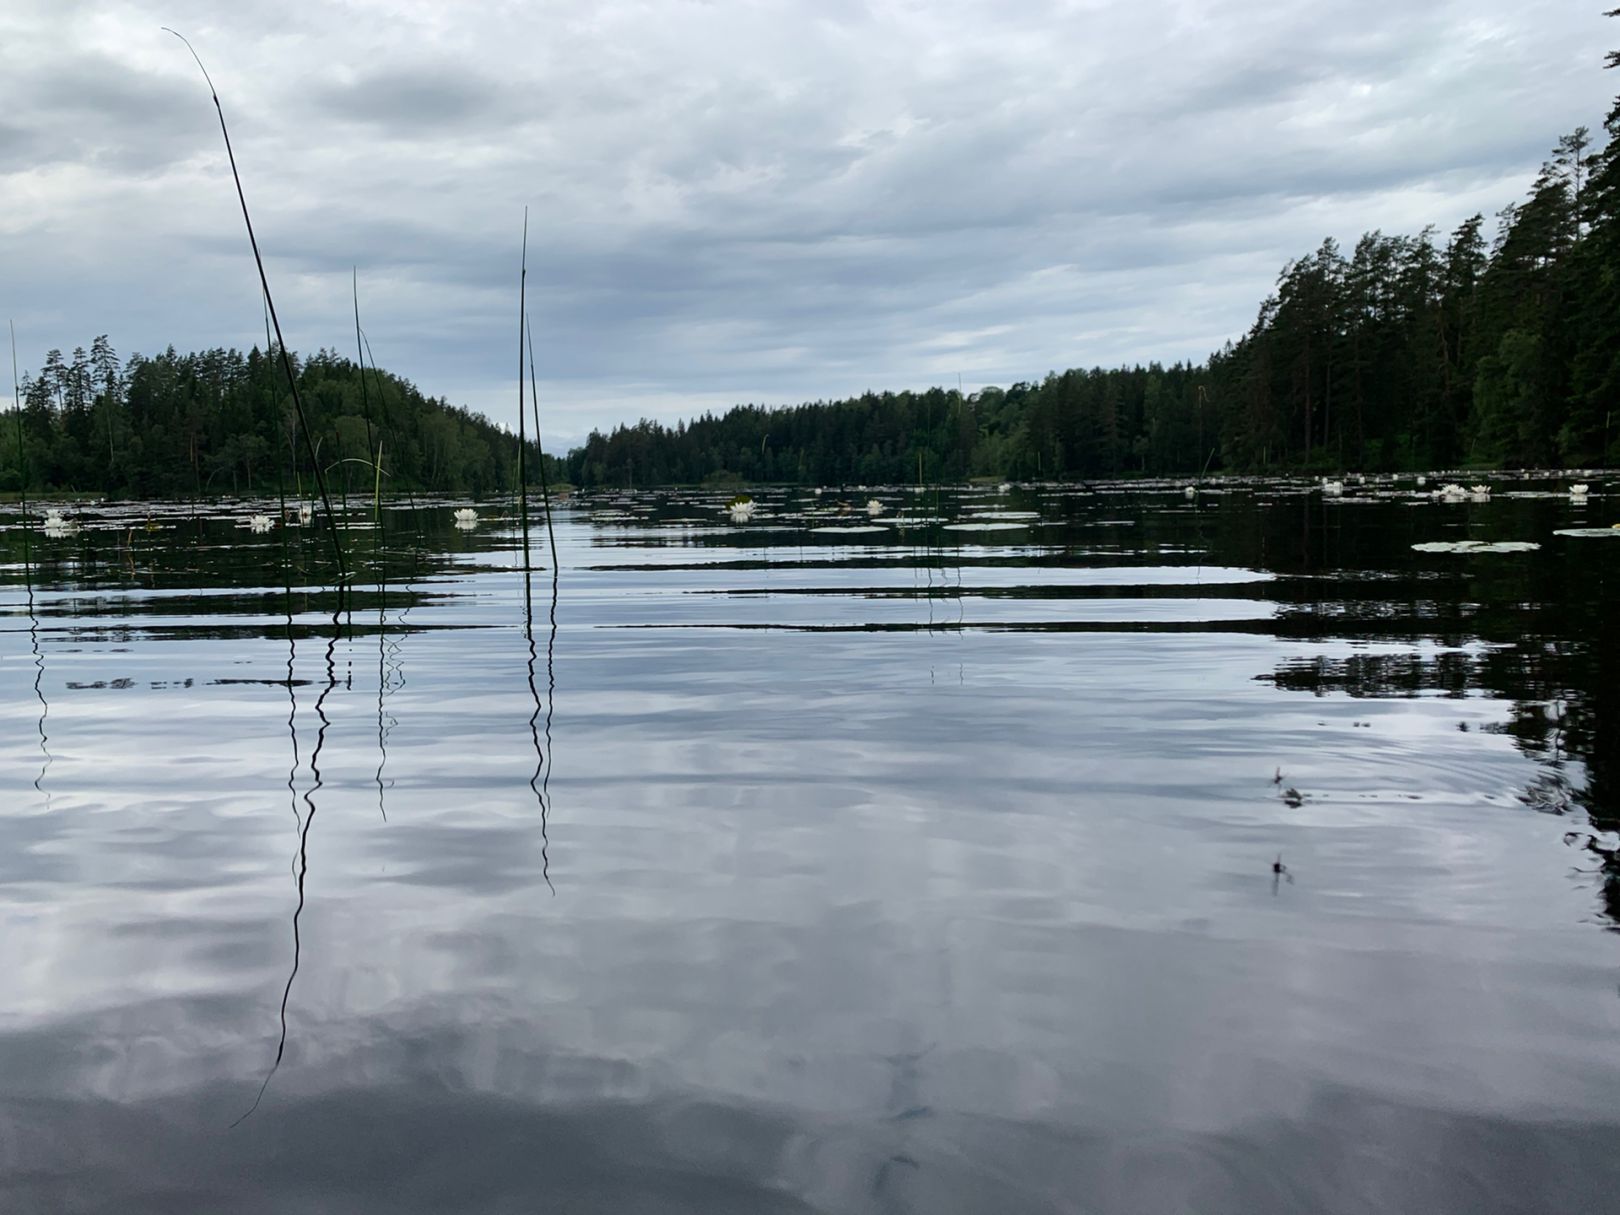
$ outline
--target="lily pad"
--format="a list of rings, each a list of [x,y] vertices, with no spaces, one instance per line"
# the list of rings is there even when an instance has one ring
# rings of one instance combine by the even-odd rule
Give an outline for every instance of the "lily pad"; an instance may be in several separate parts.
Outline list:
[[[1536,542],[1518,541],[1506,541],[1492,542],[1466,540],[1462,541],[1437,541],[1418,543],[1411,546],[1414,551],[1438,553],[1476,553],[1525,552],[1538,550],[1541,546]]]
[[[1554,535],[1570,537],[1607,537],[1620,538],[1620,525],[1608,528],[1571,528],[1554,530]]]

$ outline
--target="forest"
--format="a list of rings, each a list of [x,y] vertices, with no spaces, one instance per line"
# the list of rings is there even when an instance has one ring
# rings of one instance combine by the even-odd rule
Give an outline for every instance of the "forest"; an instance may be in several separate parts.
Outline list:
[[[1488,221],[1476,214],[1447,235],[1365,233],[1347,254],[1333,239],[1285,266],[1248,331],[1201,363],[1068,370],[1001,388],[885,392],[783,408],[746,405],[670,425],[646,420],[593,434],[563,460],[545,456],[548,477],[583,487],[745,482],[838,484],[1000,478],[1092,478],[1237,472],[1393,471],[1458,467],[1613,467],[1620,462],[1620,109],[1618,99],[1606,118],[1601,149],[1584,126],[1558,140],[1524,197]],[[385,488],[489,493],[515,488],[519,465],[516,437],[486,418],[425,395],[407,381],[325,351],[292,362],[310,433],[301,437],[280,359],[257,349],[118,358],[105,335],[66,356],[55,350],[20,384],[16,442],[0,442],[0,490],[49,489],[143,496],[268,492],[311,476],[309,449],[338,487],[370,487],[375,463],[383,467]],[[538,477],[538,447],[530,441],[528,476]]]
[[[135,355],[121,362],[105,335],[67,357],[52,349],[38,372],[22,379],[16,433],[0,444],[0,491],[45,488],[128,497],[293,493],[311,487],[311,448],[334,491],[370,494],[379,462],[385,491],[499,492],[517,484],[517,439],[481,415],[424,395],[406,380],[326,351],[290,360],[311,435],[304,441],[278,352],[217,349],[180,355],[172,347],[155,357]],[[537,447],[530,442],[529,463],[533,470]],[[561,463],[552,461],[553,476],[561,476]]]

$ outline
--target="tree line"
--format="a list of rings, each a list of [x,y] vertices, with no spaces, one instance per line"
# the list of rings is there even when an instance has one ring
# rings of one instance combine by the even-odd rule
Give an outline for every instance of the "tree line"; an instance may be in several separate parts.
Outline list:
[[[172,347],[154,357],[135,355],[121,362],[105,335],[65,356],[56,349],[19,385],[20,413],[0,439],[0,490],[52,488],[130,497],[294,493],[312,486],[311,448],[334,489],[370,494],[379,463],[385,490],[498,492],[517,485],[518,454],[515,436],[478,414],[425,395],[411,382],[327,351],[291,360],[310,433],[306,444],[278,352],[217,349],[181,355]],[[534,471],[537,448],[531,441],[528,462]],[[561,476],[561,462],[552,461],[553,476]]]

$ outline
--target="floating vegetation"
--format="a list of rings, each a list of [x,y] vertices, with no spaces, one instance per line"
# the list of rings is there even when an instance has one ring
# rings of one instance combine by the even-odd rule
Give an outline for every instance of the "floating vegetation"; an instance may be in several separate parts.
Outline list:
[[[744,496],[738,496],[730,501],[726,508],[731,520],[736,523],[747,523],[753,518],[756,511],[756,504],[752,498]]]
[[[944,525],[944,530],[953,531],[983,532],[1017,530],[1026,530],[1028,525],[1021,522],[999,521],[989,522],[958,522]]]
[[[966,521],[1017,521],[1036,520],[1040,518],[1039,512],[1029,511],[982,511],[971,513]]]
[[[454,518],[457,525],[475,525],[479,520],[479,514],[477,510],[472,508],[461,508],[454,511]]]
[[[1608,528],[1572,528],[1555,530],[1553,534],[1559,536],[1581,538],[1620,538],[1620,523]]]
[[[1439,553],[1488,553],[1536,551],[1541,547],[1539,543],[1524,541],[1501,541],[1493,542],[1464,540],[1462,541],[1435,541],[1419,543],[1411,545],[1413,551]]]
[[[272,530],[274,522],[270,516],[265,514],[255,514],[248,519],[246,526],[252,532],[258,534],[267,533]]]
[[[1342,496],[1345,491],[1345,486],[1342,481],[1334,480],[1324,480],[1322,484],[1322,490],[1324,495],[1332,497]]]
[[[80,529],[78,523],[63,516],[59,508],[48,508],[43,525],[44,535],[54,539],[64,538],[76,534]]]
[[[868,500],[865,506],[866,513],[871,517],[875,518],[883,514],[885,508],[883,503],[875,497]]]
[[[822,526],[809,529],[814,534],[834,534],[847,535],[870,534],[883,534],[888,532],[888,528],[878,525],[852,525],[848,526]]]
[[[1585,483],[1578,483],[1570,486],[1569,491],[1569,496],[1573,501],[1584,502],[1588,496],[1589,492],[1589,486]]]

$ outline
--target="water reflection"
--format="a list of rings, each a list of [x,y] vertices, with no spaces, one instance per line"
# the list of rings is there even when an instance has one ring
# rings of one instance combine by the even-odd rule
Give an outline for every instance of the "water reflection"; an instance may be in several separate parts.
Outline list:
[[[39,638],[39,621],[31,577],[27,589],[27,610],[32,657],[35,670],[33,684],[33,690],[40,708],[37,726],[41,756],[41,765],[33,781],[33,788],[43,796],[46,810],[50,810],[51,794],[45,786],[47,774],[53,761],[49,746],[47,723],[49,715],[49,705],[43,689],[44,678],[46,670],[43,652]]]
[[[447,503],[390,518],[390,536],[420,525],[419,566],[358,531],[351,616],[334,617],[319,550],[295,527],[262,539],[209,516],[183,533],[114,530],[111,508],[87,506],[82,533],[39,553],[40,600],[0,636],[15,683],[3,760],[21,789],[39,772],[46,705],[58,796],[48,816],[0,809],[0,1073],[1,1205],[53,1210],[225,1206],[251,1188],[271,1207],[343,1205],[359,1186],[378,1209],[499,1209],[511,1196],[604,1209],[913,1211],[1147,1209],[1480,1211],[1601,1205],[1611,1191],[1615,937],[1620,918],[1613,556],[1560,543],[1488,559],[1412,552],[1413,542],[1549,536],[1566,504],[1506,498],[1462,512],[1393,498],[1327,506],[1294,487],[1104,486],[941,490],[910,513],[943,520],[1027,512],[1017,530],[953,532],[934,522],[827,535],[813,495],[763,490],[755,523],[731,525],[722,494],[609,494],[558,510],[551,599],[513,578],[514,504],[484,500],[478,532],[454,533]],[[570,894],[546,901],[553,825]],[[570,565],[566,637],[559,637],[558,567]],[[570,711],[555,721],[560,647]],[[274,1052],[266,1012],[281,987]]]
[[[297,847],[293,863],[296,900],[291,918],[292,960],[278,1008],[279,1035],[273,1060],[249,1108],[229,1126],[235,1128],[257,1111],[268,1087],[283,1062],[288,1038],[288,1009],[292,992],[302,961],[301,921],[306,903],[306,886],[309,864],[309,842],[317,811],[317,796],[324,786],[320,762],[331,722],[326,711],[327,699],[338,684],[335,656],[337,643],[342,632],[343,592],[334,589],[334,607],[324,659],[325,677],[313,706],[318,723],[309,761],[310,777],[302,795],[304,809],[300,819],[295,804],[294,813],[298,820]],[[288,612],[288,690],[293,702],[289,723],[292,730],[292,750],[294,767],[289,777],[289,788],[296,785],[298,754],[296,726],[296,700],[292,675],[295,641]]]
[[[549,874],[549,823],[550,805],[549,788],[552,746],[552,718],[555,700],[555,646],[557,635],[557,607],[559,583],[556,558],[553,550],[548,635],[546,649],[546,673],[547,689],[543,706],[537,680],[537,646],[535,637],[531,569],[525,565],[524,632],[527,650],[526,678],[533,708],[528,720],[528,727],[535,756],[535,766],[528,783],[538,808],[541,834],[542,877],[553,896],[556,892]],[[544,712],[544,744],[539,723]]]

